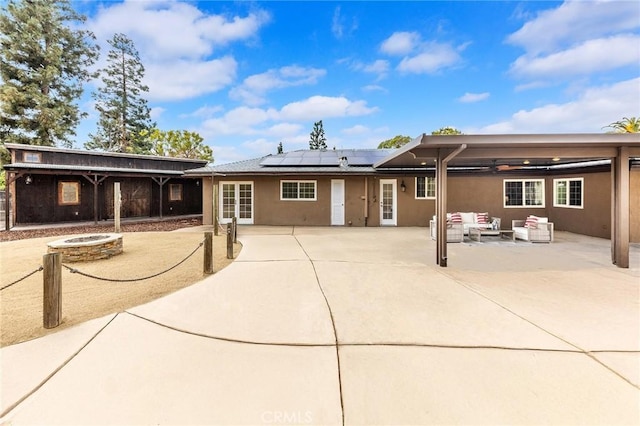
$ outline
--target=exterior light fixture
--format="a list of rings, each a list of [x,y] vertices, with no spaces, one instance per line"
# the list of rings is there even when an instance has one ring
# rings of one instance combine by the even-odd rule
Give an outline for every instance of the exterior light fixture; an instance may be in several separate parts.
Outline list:
[[[29,185],[30,184],[32,183],[32,179],[31,175],[27,175],[25,178],[25,184]]]
[[[527,165],[531,163],[530,162],[529,160],[525,160],[524,159],[523,164]]]
[[[404,182],[404,180],[402,180],[401,183],[400,187],[402,192],[405,192],[406,190],[406,186]]]
[[[419,163],[423,166],[425,166],[427,163],[423,161],[424,162]]]
[[[560,160],[560,159],[559,157],[555,157],[551,159],[553,160],[552,161],[556,162]]]

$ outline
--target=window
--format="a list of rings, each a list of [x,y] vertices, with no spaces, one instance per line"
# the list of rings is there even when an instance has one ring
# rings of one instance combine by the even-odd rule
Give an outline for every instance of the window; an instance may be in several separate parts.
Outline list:
[[[537,179],[535,180],[504,180],[504,207],[545,207],[544,183],[544,179]]]
[[[80,204],[80,182],[58,182],[58,205],[76,205]]]
[[[571,178],[569,179],[554,179],[554,207],[583,208],[583,178]]]
[[[316,181],[281,181],[281,200],[291,200],[314,201],[316,200]]]
[[[182,184],[169,184],[169,201],[182,201],[183,197],[182,191],[183,187]]]
[[[41,153],[33,152],[23,152],[23,162],[30,163],[41,163]]]
[[[415,199],[432,199],[436,197],[436,182],[435,177],[416,177],[416,190]]]

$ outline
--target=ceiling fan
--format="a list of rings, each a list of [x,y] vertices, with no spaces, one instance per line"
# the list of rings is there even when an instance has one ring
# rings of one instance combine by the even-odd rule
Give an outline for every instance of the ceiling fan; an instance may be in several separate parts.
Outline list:
[[[520,169],[524,166],[517,165],[513,165],[503,164],[497,165],[497,161],[493,159],[493,168],[494,172],[498,172],[516,170]]]

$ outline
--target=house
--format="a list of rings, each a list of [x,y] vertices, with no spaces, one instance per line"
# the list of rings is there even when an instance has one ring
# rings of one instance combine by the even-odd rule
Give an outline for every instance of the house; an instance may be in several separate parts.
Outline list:
[[[640,134],[545,134],[541,135],[490,135],[422,136],[398,150],[351,149],[319,151],[302,150],[216,166],[188,170],[185,175],[203,178],[203,223],[228,222],[235,216],[239,224],[276,225],[393,226],[428,226],[430,219],[439,211],[484,211],[501,218],[503,224],[532,215],[545,216],[555,223],[555,229],[614,240],[618,244],[640,241]]]
[[[4,144],[11,154],[11,162],[3,167],[7,173],[6,198],[13,201],[6,217],[6,230],[10,224],[50,223],[93,220],[98,221],[114,218],[114,182],[120,182],[122,207],[121,218],[202,214],[202,194],[200,178],[185,177],[184,170],[204,167],[208,161],[130,154],[101,152],[18,144]]]

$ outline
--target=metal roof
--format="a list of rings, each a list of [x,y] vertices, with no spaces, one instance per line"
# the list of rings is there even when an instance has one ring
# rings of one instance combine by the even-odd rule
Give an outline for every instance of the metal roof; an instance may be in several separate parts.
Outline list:
[[[159,169],[146,169],[124,168],[103,167],[95,166],[80,166],[64,165],[35,163],[13,163],[4,165],[4,169],[13,171],[34,170],[47,170],[66,171],[92,173],[100,173],[113,172],[125,174],[137,174],[164,175],[181,176],[185,173],[183,171],[179,171]]]
[[[124,153],[101,151],[93,151],[74,149],[62,148],[46,146],[33,145],[10,143],[5,143],[5,146],[10,149],[17,150],[35,151],[42,152],[52,152],[73,154],[99,156],[130,158],[150,160],[165,161],[180,162],[195,163],[201,165],[207,164],[207,160],[183,158],[168,157],[149,155]]]

